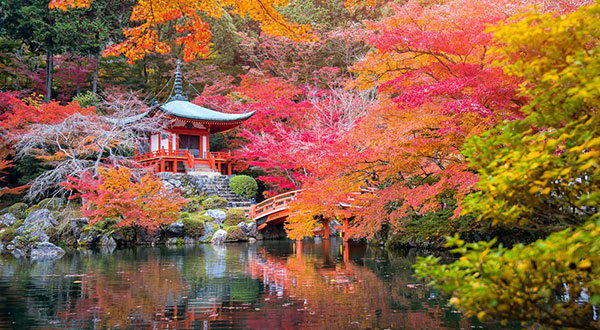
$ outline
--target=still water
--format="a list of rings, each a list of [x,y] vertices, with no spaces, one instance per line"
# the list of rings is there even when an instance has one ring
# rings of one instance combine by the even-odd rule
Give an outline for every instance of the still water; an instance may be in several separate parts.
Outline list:
[[[306,240],[300,244],[290,241],[270,241],[253,244],[228,244],[224,246],[205,245],[185,247],[132,248],[112,251],[79,251],[52,262],[32,262],[10,258],[0,258],[0,329],[470,329],[474,328],[497,329],[502,327],[488,324],[483,325],[453,310],[438,293],[412,278],[411,265],[415,258],[389,255],[383,250],[362,245],[344,244],[340,241]]]

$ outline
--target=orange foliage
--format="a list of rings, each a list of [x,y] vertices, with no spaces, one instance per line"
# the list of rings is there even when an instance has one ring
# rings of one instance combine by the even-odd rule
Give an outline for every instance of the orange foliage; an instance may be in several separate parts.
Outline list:
[[[170,1],[148,0],[140,0],[134,8],[130,18],[131,22],[141,22],[138,26],[123,30],[127,39],[121,43],[113,45],[104,51],[104,56],[116,56],[123,53],[130,63],[140,59],[152,52],[163,54],[170,51],[171,47],[164,41],[160,40],[158,32],[159,26],[174,23],[175,29],[179,35],[175,40],[176,45],[183,45],[184,59],[188,61],[193,61],[199,56],[207,56],[210,45],[211,35],[209,27],[200,17],[201,13],[218,19],[226,10],[242,17],[248,17],[259,22],[263,31],[270,34],[287,36],[296,40],[308,40],[312,38],[308,26],[288,22],[275,8],[286,6],[287,0],[210,0],[206,1],[190,0]],[[49,7],[56,9],[65,10],[69,8],[86,7],[90,6],[90,0],[51,0]]]
[[[78,195],[86,201],[81,210],[85,216],[89,217],[92,224],[99,221],[112,220],[118,221],[117,226],[139,226],[153,231],[161,225],[168,225],[179,218],[179,212],[186,202],[176,191],[168,191],[163,185],[162,181],[149,174],[143,177],[138,181],[132,179],[131,170],[125,167],[118,168],[99,168],[99,178],[94,178],[88,173],[80,178],[68,177],[69,181],[63,185],[68,189],[78,191]]]

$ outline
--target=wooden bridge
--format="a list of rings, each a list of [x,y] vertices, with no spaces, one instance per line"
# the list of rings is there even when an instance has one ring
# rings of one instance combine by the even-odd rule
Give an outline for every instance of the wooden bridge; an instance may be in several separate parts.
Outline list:
[[[289,203],[295,199],[303,190],[295,190],[272,197],[258,204],[252,205],[249,211],[249,217],[255,221],[258,230],[262,230],[269,226],[281,224],[290,216]],[[356,198],[350,197],[347,203],[340,203],[339,208],[336,212],[336,218],[341,219],[342,226],[337,230],[341,230],[344,241],[348,241],[347,234],[349,226],[349,220],[352,216],[353,203]],[[322,235],[324,239],[328,239],[331,234],[329,226],[330,219],[323,218],[321,222],[323,228],[320,230],[315,230],[315,235]],[[375,192],[376,188],[366,187],[352,194],[354,195],[371,194]]]

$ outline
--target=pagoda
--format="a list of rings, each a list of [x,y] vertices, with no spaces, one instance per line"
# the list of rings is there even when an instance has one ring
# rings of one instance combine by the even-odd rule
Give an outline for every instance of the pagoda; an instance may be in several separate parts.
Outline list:
[[[151,168],[154,173],[165,172],[179,173],[226,174],[231,175],[232,169],[232,161],[229,152],[210,152],[210,134],[224,132],[237,127],[252,116],[255,112],[237,114],[220,112],[208,109],[189,102],[183,94],[180,61],[178,61],[175,76],[173,96],[169,98],[167,102],[158,107],[158,111],[162,111],[166,116],[173,120],[172,124],[166,129],[167,133],[150,135],[147,139],[138,140],[135,147],[135,159],[145,166]]]

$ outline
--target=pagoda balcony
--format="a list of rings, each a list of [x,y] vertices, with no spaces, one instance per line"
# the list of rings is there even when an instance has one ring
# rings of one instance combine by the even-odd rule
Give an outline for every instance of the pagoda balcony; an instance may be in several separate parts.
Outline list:
[[[191,172],[210,172],[231,175],[233,162],[231,158],[231,152],[204,152],[200,153],[199,157],[195,157],[189,150],[175,150],[161,149],[144,153],[135,154],[134,159],[146,167],[150,167],[154,173],[164,172],[181,173],[187,174]]]

